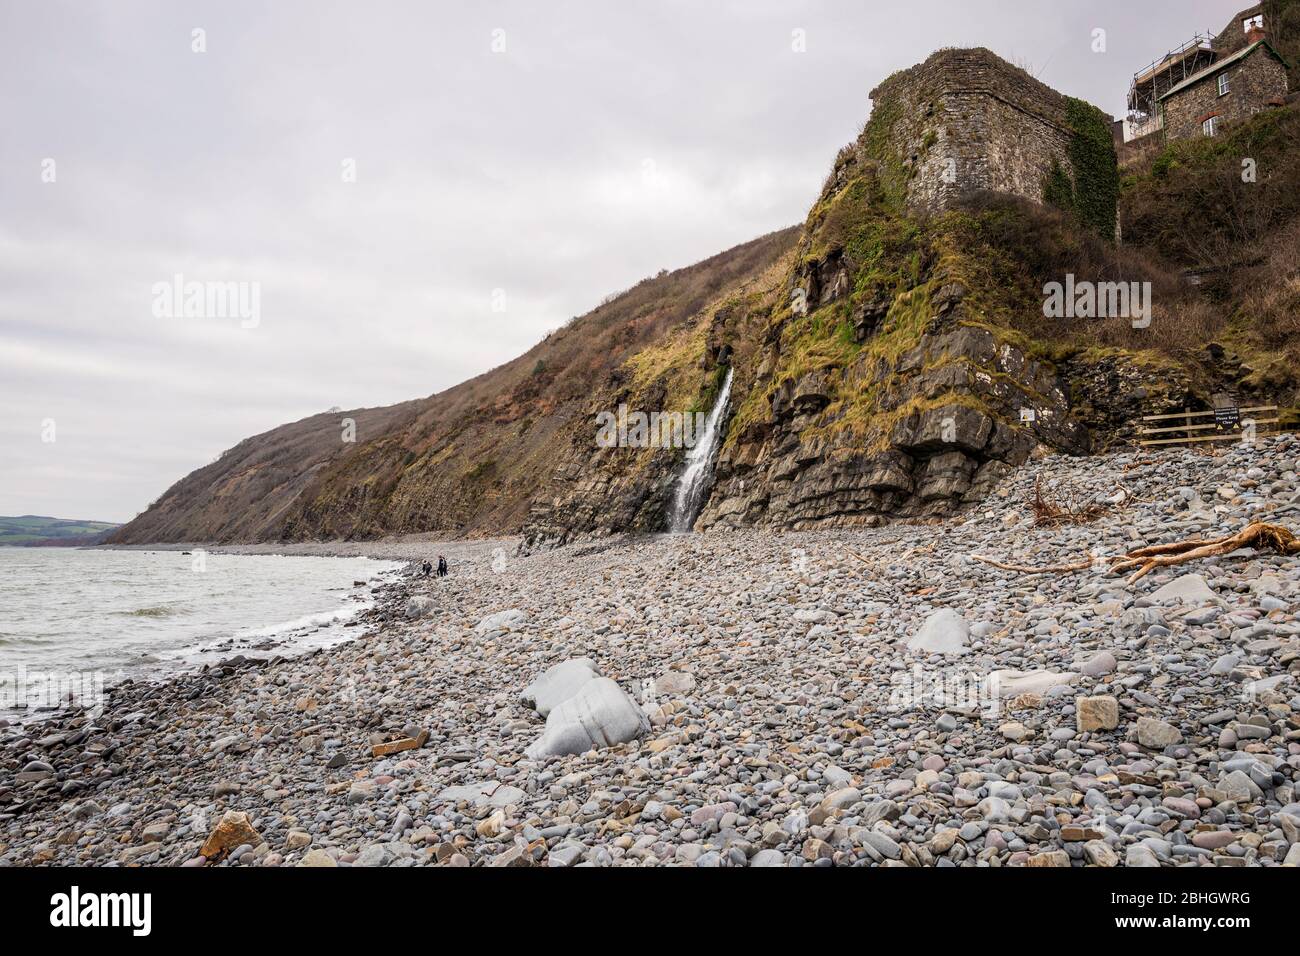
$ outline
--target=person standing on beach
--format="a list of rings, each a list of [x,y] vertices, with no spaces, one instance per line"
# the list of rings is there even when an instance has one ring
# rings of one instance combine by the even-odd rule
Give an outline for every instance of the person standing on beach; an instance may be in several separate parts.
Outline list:
[[[448,575],[448,566],[445,557],[439,554],[438,559],[437,573],[439,577]]]

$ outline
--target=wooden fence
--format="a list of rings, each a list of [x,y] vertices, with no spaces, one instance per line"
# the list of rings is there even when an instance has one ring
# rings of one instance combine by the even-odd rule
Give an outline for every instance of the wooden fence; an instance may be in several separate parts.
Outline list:
[[[1180,413],[1145,416],[1138,429],[1139,444],[1144,447],[1215,442],[1244,442],[1267,434],[1279,423],[1278,406],[1259,406],[1246,408],[1227,407],[1200,411],[1185,410]]]

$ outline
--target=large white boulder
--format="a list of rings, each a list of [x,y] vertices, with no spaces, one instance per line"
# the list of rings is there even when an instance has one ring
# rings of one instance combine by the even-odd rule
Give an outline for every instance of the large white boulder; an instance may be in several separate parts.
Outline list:
[[[567,660],[553,666],[538,677],[523,691],[522,700],[525,705],[534,709],[543,717],[547,717],[554,708],[575,695],[588,682],[600,676],[595,663],[587,657]]]
[[[943,608],[930,615],[917,633],[908,640],[907,645],[909,650],[919,653],[957,655],[966,654],[970,636],[970,626],[961,615],[951,609]]]
[[[585,683],[578,693],[556,706],[549,714],[542,736],[526,749],[526,755],[531,759],[570,754],[580,754],[592,749],[612,746],[638,738],[649,730],[648,718],[632,698],[610,678],[598,677]]]
[[[509,609],[485,617],[476,625],[476,632],[481,635],[496,631],[505,631],[514,630],[522,626],[527,620],[527,614],[517,609]]]

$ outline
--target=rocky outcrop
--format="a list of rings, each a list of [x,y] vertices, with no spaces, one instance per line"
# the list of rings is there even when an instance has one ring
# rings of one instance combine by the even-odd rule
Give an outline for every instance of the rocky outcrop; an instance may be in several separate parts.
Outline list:
[[[533,501],[524,529],[523,547],[528,550],[627,533],[654,533],[668,531],[668,518],[687,454],[684,448],[599,447],[594,440],[594,424],[591,429],[575,435],[559,465]],[[714,389],[700,388],[702,381],[721,385],[728,367],[741,371],[752,358],[751,337],[755,328],[766,322],[770,307],[784,287],[779,279],[769,278],[748,288],[749,296],[734,296],[683,328],[683,335],[694,343],[683,352],[688,366],[670,364],[651,382],[634,383],[629,376],[617,376],[610,387],[593,395],[587,410],[587,421],[594,422],[596,414],[628,405],[635,409],[670,411],[687,405],[668,384],[674,377],[691,383],[697,407],[711,408],[717,396]],[[782,279],[789,263],[781,263],[778,274]],[[809,401],[818,386],[809,382]]]
[[[527,548],[559,546],[575,541],[626,533],[666,531],[667,517],[682,455],[668,449],[646,457],[628,449],[594,449],[589,435],[576,440],[568,456],[552,476],[546,490],[533,501],[524,530]]]
[[[712,500],[701,518],[700,527],[758,525],[798,528],[948,514],[980,498],[1011,468],[1023,463],[1039,443],[1074,453],[1087,453],[1091,441],[1086,428],[1072,416],[1068,386],[1055,370],[1013,346],[999,342],[990,330],[962,323],[966,290],[958,283],[937,283],[929,302],[931,314],[916,344],[893,361],[875,366],[865,388],[877,393],[873,421],[890,425],[874,443],[864,443],[859,434],[818,416],[830,404],[825,369],[773,388],[769,417],[724,449]]]
[[[929,219],[890,199],[888,160],[895,112],[885,100],[857,144],[841,152],[795,248],[794,261],[768,302],[732,301],[712,314],[695,375],[705,379],[726,362],[734,371],[734,393],[710,496],[696,523],[696,529],[760,526],[797,529],[947,516],[982,499],[997,482],[1041,446],[1072,454],[1086,454],[1128,426],[1142,403],[1188,386],[1165,366],[1140,364],[1114,354],[1050,360],[1033,336],[1012,328],[1019,315],[1041,311],[1041,278],[989,275],[978,236],[963,211]],[[579,442],[534,504],[525,527],[526,548],[622,533],[662,531],[682,457],[669,451],[646,455]],[[1029,214],[1013,204],[997,214],[1014,220]],[[959,62],[991,62],[986,50]],[[606,408],[623,399],[621,393],[601,397]],[[1020,76],[1014,69],[995,63],[1006,76]],[[932,62],[943,68],[953,56]],[[1074,229],[1063,219],[1058,231]]]

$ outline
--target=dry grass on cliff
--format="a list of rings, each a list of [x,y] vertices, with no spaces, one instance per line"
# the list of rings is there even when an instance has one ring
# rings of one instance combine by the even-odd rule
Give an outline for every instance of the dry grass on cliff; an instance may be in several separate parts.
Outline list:
[[[1049,352],[1057,357],[1096,349],[1159,354],[1182,359],[1201,352],[1226,327],[1227,315],[1183,280],[1180,274],[1145,250],[1107,242],[1083,230],[1063,214],[1051,208],[1008,197],[985,194],[971,199],[966,208],[974,215],[966,241],[990,281],[1019,291],[1019,301],[1036,306],[1010,315],[1010,325],[1030,339],[1047,345]],[[1041,310],[1048,283],[1064,283],[1069,275],[1077,282],[1138,284],[1150,293],[1151,321],[1146,328],[1135,328],[1131,317],[1047,319]]]
[[[1190,345],[1216,343],[1224,348],[1228,372],[1241,363],[1241,383],[1284,406],[1300,404],[1300,199],[1300,110],[1291,107],[1267,111],[1245,122],[1229,126],[1220,137],[1190,139],[1169,145],[1148,161],[1137,165],[1125,179],[1122,201],[1126,241],[1148,257],[1171,263],[1171,269],[1207,270],[1195,301],[1174,315],[1175,321],[1153,324],[1152,333],[1163,334],[1163,325],[1187,339]]]
[[[1300,397],[1296,391],[1296,370],[1300,368],[1300,218],[1271,239],[1267,256],[1260,265],[1237,276],[1234,281],[1234,299],[1239,303],[1225,341],[1246,359],[1250,367],[1249,382],[1255,386],[1281,393],[1281,403],[1291,405],[1300,404]]]
[[[1146,164],[1137,166],[1123,182],[1122,209],[1126,241],[1166,258],[1180,268],[1237,267],[1256,258],[1258,244],[1269,240],[1300,214],[1300,165],[1294,158],[1300,151],[1300,111],[1293,107],[1267,111],[1245,122],[1230,125],[1222,135],[1210,138],[1198,137],[1169,144]]]
[[[1272,348],[1295,345],[1300,333],[1300,218],[1271,239],[1261,253],[1268,252],[1261,265],[1239,276],[1237,284],[1242,301],[1242,315],[1253,331],[1258,335],[1262,346]]]

